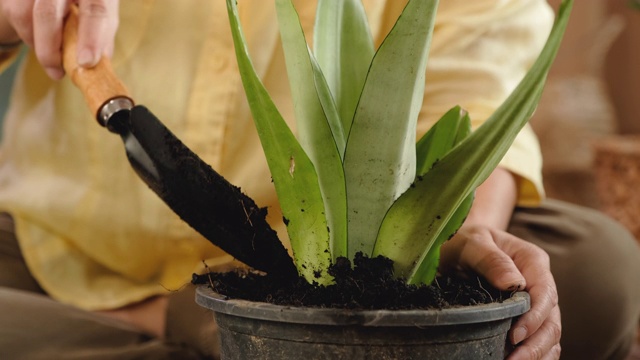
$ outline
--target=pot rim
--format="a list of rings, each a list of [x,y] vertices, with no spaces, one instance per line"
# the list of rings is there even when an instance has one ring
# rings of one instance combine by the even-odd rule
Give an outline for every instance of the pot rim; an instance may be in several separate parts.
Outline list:
[[[196,303],[203,307],[218,313],[262,320],[323,325],[399,326],[430,326],[478,323],[502,320],[520,315],[529,310],[530,306],[529,294],[525,292],[517,292],[512,297],[501,302],[468,306],[463,306],[444,309],[404,310],[361,310],[286,306],[238,299],[229,299],[215,292],[207,285],[200,285],[196,290]]]

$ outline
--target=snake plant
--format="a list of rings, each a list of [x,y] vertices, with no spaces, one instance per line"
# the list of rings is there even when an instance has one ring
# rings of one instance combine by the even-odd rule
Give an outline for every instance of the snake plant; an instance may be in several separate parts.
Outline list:
[[[275,0],[280,32],[293,99],[298,132],[295,136],[282,117],[254,70],[239,19],[236,0],[226,0],[241,78],[273,179],[286,224],[298,272],[308,281],[324,285],[334,281],[326,270],[341,255],[351,259],[360,252],[368,256],[383,255],[393,260],[395,274],[410,283],[431,283],[438,265],[440,247],[460,227],[472,204],[474,191],[493,171],[533,112],[538,102],[547,74],[561,41],[573,1],[564,0],[548,40],[538,59],[509,97],[481,127],[471,133],[469,115],[459,107],[451,109],[420,139],[416,140],[416,124],[424,93],[426,63],[439,0],[410,0],[395,24],[378,49],[374,47],[363,6],[359,0],[319,0],[314,31],[314,50],[308,46],[296,11],[291,0]]]

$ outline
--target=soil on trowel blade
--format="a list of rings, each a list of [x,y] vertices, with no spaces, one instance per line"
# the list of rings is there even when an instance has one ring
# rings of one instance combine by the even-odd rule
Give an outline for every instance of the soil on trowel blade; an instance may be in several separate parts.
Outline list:
[[[302,278],[291,283],[285,284],[262,274],[245,270],[223,273],[194,274],[193,283],[198,284],[208,284],[215,291],[230,298],[271,303],[277,305],[371,310],[376,309],[398,310],[403,309],[438,309],[495,302],[500,302],[510,297],[511,293],[498,291],[482,279],[474,275],[456,275],[438,276],[432,285],[408,285],[402,280],[393,277],[392,261],[385,257],[368,258],[357,254],[353,268],[347,258],[340,258],[330,269],[330,273],[335,279],[335,285],[322,286],[310,284]]]

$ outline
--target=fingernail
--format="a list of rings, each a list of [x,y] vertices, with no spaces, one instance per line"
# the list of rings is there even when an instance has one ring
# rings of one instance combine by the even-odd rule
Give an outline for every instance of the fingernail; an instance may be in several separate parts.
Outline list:
[[[521,289],[522,287],[523,286],[519,283],[512,285],[508,288],[508,291],[517,291]]]
[[[516,345],[518,344],[525,339],[527,333],[525,328],[521,327],[517,327],[513,332],[513,344]]]
[[[90,67],[94,66],[97,62],[97,60],[94,54],[91,50],[85,48],[81,50],[78,54],[78,65],[82,66],[83,67]]]
[[[47,67],[49,68],[45,68],[45,71],[49,77],[55,80],[60,80],[63,76],[64,78],[64,72],[62,69],[54,67]]]

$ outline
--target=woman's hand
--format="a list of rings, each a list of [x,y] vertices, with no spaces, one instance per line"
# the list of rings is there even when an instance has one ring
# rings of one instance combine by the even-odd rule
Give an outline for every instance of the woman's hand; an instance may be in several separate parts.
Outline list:
[[[522,316],[511,328],[509,338],[513,345],[518,345],[508,359],[558,359],[560,355],[561,320],[556,285],[550,270],[549,257],[542,249],[505,231],[511,218],[516,202],[517,187],[514,175],[502,168],[497,168],[485,182],[478,188],[473,206],[464,224],[455,236],[441,247],[441,269],[454,268],[473,271],[484,277],[495,287],[504,291],[527,290],[531,299],[531,310]]]
[[[38,59],[49,76],[53,79],[61,79],[64,75],[61,49],[64,20],[72,4],[77,4],[79,8],[78,53],[78,65],[85,67],[93,67],[103,55],[111,56],[113,51],[114,39],[118,24],[118,0],[0,0],[0,40],[6,43],[20,39],[29,46],[33,48]]]
[[[560,344],[561,326],[557,292],[554,280],[550,271],[549,258],[545,252],[536,246],[503,231],[480,225],[464,225],[453,238],[442,247],[442,265],[472,270],[484,277],[495,287],[505,291],[526,290],[531,296],[531,310],[522,316],[511,328],[509,338],[512,343],[518,346],[508,359],[558,359],[560,355]]]

